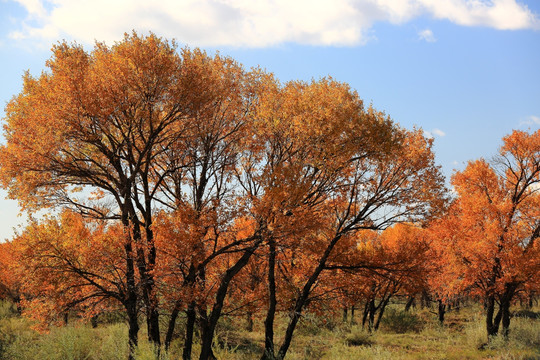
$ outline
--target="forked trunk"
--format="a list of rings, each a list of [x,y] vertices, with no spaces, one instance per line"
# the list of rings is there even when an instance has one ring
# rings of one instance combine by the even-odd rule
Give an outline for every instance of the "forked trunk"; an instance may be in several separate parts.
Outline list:
[[[215,359],[212,349],[212,344],[216,326],[221,314],[227,292],[231,281],[242,268],[246,266],[249,260],[262,241],[263,240],[259,238],[250,248],[246,250],[237,262],[230,268],[226,272],[221,280],[220,285],[216,293],[216,298],[210,314],[202,323],[201,344],[201,349],[200,360],[210,360]]]

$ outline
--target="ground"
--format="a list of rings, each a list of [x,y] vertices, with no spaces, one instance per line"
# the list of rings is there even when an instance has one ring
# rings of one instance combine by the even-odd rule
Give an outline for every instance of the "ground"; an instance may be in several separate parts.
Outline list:
[[[540,313],[537,309],[522,313],[529,317],[512,317],[510,336],[507,340],[500,337],[487,342],[482,309],[476,303],[447,313],[445,325],[441,327],[432,309],[414,309],[407,313],[403,311],[403,304],[395,304],[387,311],[379,331],[371,335],[359,325],[350,323],[350,317],[346,323],[338,316],[306,315],[296,333],[287,359],[295,360],[306,359],[390,359],[394,360],[409,359],[540,359],[540,319],[533,317]],[[127,359],[127,326],[117,320],[102,320],[97,328],[75,321],[66,326],[50,329],[49,333],[38,333],[31,329],[32,322],[16,314],[8,302],[0,305],[0,359],[78,360],[83,359]],[[263,347],[264,337],[261,319],[257,319],[254,331],[250,332],[243,330],[246,321],[242,317],[224,318],[219,327],[215,344],[215,353],[218,359],[259,359]],[[137,360],[153,359],[152,350],[145,340],[146,336],[142,330],[140,345],[137,351]],[[178,338],[173,342],[170,353],[162,355],[164,360],[181,358],[182,339]],[[280,318],[277,341],[285,326],[285,318]],[[194,344],[195,355],[199,344]],[[516,307],[514,314],[521,314]]]

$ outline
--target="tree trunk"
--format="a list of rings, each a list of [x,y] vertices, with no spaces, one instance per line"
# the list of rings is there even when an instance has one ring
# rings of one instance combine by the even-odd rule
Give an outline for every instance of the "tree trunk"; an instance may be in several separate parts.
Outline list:
[[[124,304],[128,318],[128,330],[129,352],[129,360],[134,360],[134,352],[138,343],[138,333],[139,329],[138,320],[138,299],[136,283],[133,251],[131,238],[128,231],[128,235],[124,247],[126,255],[126,299]],[[127,222],[124,218],[123,223],[127,228]]]
[[[369,312],[370,300],[369,300],[365,302],[362,320],[362,328],[364,328],[367,320],[368,318]]]
[[[405,311],[408,312],[412,306],[413,308],[414,306],[415,300],[415,296],[409,296],[409,297],[405,306]]]
[[[269,246],[268,269],[268,287],[269,301],[267,313],[264,323],[265,331],[265,345],[264,352],[261,358],[263,360],[270,360],[275,358],[274,349],[274,324],[276,308],[277,304],[276,291],[275,266],[276,252],[276,244],[274,239],[269,239]]]
[[[375,320],[375,314],[377,309],[375,305],[375,299],[371,299],[369,302],[368,313],[368,332],[372,333]]]
[[[165,350],[168,351],[170,347],[170,344],[172,340],[174,333],[176,321],[180,311],[181,300],[177,300],[172,311],[169,319],[167,331],[165,339]]]
[[[92,316],[91,320],[91,324],[92,328],[97,328],[98,324],[98,315],[93,315],[95,316]]]
[[[135,360],[134,355],[136,348],[138,344],[138,333],[139,329],[137,312],[136,305],[129,302],[126,305],[127,314],[128,318],[128,328],[129,350],[129,355],[128,360]]]
[[[501,302],[502,314],[502,331],[504,338],[508,338],[509,333],[510,319],[510,309],[509,311],[510,305],[510,301],[506,301],[502,303]]]
[[[442,327],[444,324],[444,319],[446,311],[446,306],[440,298],[438,301],[438,317],[439,323]]]
[[[488,338],[497,335],[498,333],[499,326],[502,315],[501,308],[500,308],[495,316],[495,299],[494,295],[490,295],[486,302],[486,326]]]
[[[350,322],[351,324],[355,324],[356,323],[355,319],[354,315],[355,317],[355,305],[352,305],[351,308],[350,318]]]
[[[348,315],[348,308],[349,307],[345,306],[343,308],[343,323],[347,323]]]
[[[247,315],[246,331],[251,332],[253,332],[254,325],[253,316],[253,311],[249,311],[248,310]]]
[[[386,299],[385,298],[379,306],[379,314],[374,328],[376,332],[379,329],[380,323],[386,307],[388,304],[391,297],[390,294]]]
[[[285,356],[290,346],[294,332],[303,310],[307,302],[312,289],[320,274],[326,266],[326,262],[338,241],[341,239],[341,235],[337,235],[331,240],[313,272],[310,277],[309,277],[296,301],[289,323],[286,330],[284,339],[278,354],[278,359],[283,359]]]
[[[430,303],[431,301],[429,295],[425,289],[423,292],[422,290],[421,301],[421,307],[422,309],[428,307],[430,307]]]
[[[188,306],[186,313],[187,317],[186,328],[186,333],[184,346],[183,351],[183,360],[191,360],[192,349],[196,316],[195,305],[196,307],[195,301],[192,301]]]
[[[155,248],[153,232],[151,227],[152,221],[149,213],[147,215],[145,220],[146,240],[148,251],[148,262],[146,268],[145,279],[146,291],[148,295],[147,313],[148,325],[149,339],[157,348],[158,356],[160,351],[161,339],[159,321],[158,301],[155,289],[155,282],[153,274],[156,262],[156,248]],[[150,204],[147,204],[147,209],[150,209]]]
[[[230,282],[242,268],[246,266],[249,260],[262,241],[262,239],[258,239],[250,248],[246,250],[237,262],[225,272],[225,274],[221,280],[220,285],[216,293],[216,299],[209,317],[203,324],[201,338],[201,349],[200,360],[208,360],[215,359],[212,350],[212,343],[216,326],[221,314],[221,313]]]
[[[144,214],[145,220],[145,230],[146,238],[144,242],[141,230],[142,224],[138,216],[134,205],[131,201],[126,200],[123,216],[125,216],[123,225],[131,228],[133,244],[135,244],[136,262],[140,277],[142,293],[142,299],[145,306],[146,314],[148,338],[150,342],[155,346],[159,353],[161,343],[159,325],[159,313],[157,307],[157,301],[154,286],[155,285],[152,272],[155,267],[156,251],[153,239],[153,233],[151,229],[151,216],[147,213]],[[144,249],[149,253],[146,254]]]
[[[510,319],[510,307],[512,299],[515,293],[515,291],[519,284],[513,283],[507,283],[505,286],[505,292],[500,302],[500,306],[502,314],[502,327],[503,335],[506,339],[509,333]]]

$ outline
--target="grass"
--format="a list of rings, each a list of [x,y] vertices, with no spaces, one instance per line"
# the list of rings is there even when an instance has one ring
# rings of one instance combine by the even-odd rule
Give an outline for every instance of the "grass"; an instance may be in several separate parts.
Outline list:
[[[493,359],[501,360],[520,359],[525,360],[540,359],[540,319],[531,316],[513,317],[508,340],[498,336],[487,342],[481,308],[473,307],[449,313],[444,327],[439,326],[435,315],[427,309],[417,311],[411,314],[401,312],[402,305],[393,305],[383,319],[380,331],[369,335],[362,327],[307,314],[300,324],[286,359],[292,360],[323,359],[343,360],[348,359],[404,359]],[[123,323],[105,323],[95,329],[83,324],[75,324],[53,329],[47,334],[40,334],[32,330],[29,321],[17,315],[14,309],[5,303],[0,303],[0,359],[13,360],[23,359],[64,360],[111,360],[127,358],[127,326]],[[264,338],[261,321],[256,322],[255,332],[243,331],[243,319],[227,319],[218,326],[214,350],[217,359],[232,360],[247,360],[260,357],[263,348]],[[136,352],[136,360],[155,360],[155,349],[147,342],[145,333],[141,330],[139,347]],[[181,337],[172,343],[169,354],[162,354],[162,360],[181,358],[182,342]],[[280,341],[285,325],[285,318],[279,318],[276,339]],[[201,346],[195,342],[193,352],[196,358]]]

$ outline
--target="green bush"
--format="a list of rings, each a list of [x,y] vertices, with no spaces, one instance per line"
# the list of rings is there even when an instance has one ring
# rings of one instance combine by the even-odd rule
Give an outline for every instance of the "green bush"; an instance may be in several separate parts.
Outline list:
[[[297,333],[303,335],[318,335],[325,331],[333,331],[336,329],[338,322],[334,319],[324,316],[319,316],[312,313],[306,313],[301,319],[298,326]]]
[[[422,330],[423,326],[422,322],[418,316],[410,312],[400,311],[390,308],[385,313],[382,318],[381,323],[385,330],[395,333],[401,334],[409,332],[418,332]]]
[[[540,312],[536,312],[529,310],[520,310],[513,313],[514,317],[520,318],[539,319],[540,319]]]
[[[360,328],[354,328],[352,332],[345,338],[345,343],[349,346],[370,346],[374,344],[373,338],[372,335]]]
[[[18,315],[16,307],[12,302],[4,300],[0,300],[0,319],[5,319]]]

